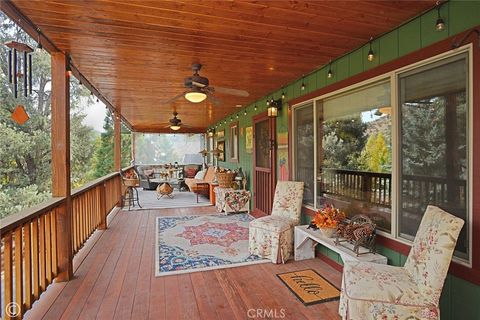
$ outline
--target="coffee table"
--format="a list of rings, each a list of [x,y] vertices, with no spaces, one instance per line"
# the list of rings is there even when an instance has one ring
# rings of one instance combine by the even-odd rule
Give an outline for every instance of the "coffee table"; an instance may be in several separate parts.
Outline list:
[[[177,190],[181,191],[184,183],[184,179],[178,179],[174,178],[164,179],[157,178],[155,179],[150,179],[150,181],[159,185],[162,185],[163,183],[167,183],[174,188],[179,189]]]

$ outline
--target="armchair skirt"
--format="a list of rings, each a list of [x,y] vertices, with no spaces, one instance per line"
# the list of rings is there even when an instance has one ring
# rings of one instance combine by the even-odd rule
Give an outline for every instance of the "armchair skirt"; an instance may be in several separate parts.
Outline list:
[[[274,263],[283,263],[293,256],[293,248],[294,230],[293,226],[297,223],[295,220],[277,216],[267,216],[251,221],[249,228],[249,249],[250,253],[270,259]]]

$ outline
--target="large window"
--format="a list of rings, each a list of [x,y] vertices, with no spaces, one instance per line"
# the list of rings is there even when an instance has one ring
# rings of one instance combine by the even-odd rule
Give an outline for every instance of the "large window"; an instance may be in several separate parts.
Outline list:
[[[344,210],[349,216],[361,213],[370,216],[376,223],[379,228],[389,231],[391,227],[391,119],[390,83],[384,81],[348,92],[344,94],[316,102],[317,138],[317,206],[327,203],[332,204]]]
[[[427,205],[431,204],[439,206],[467,221],[468,201],[468,129],[467,78],[468,74],[466,53],[407,73],[401,74],[399,78],[401,132],[399,212],[399,235],[411,240],[415,235]],[[465,227],[456,246],[458,253],[468,257],[468,241]]]
[[[293,166],[295,179],[305,182],[304,204],[318,209],[327,203],[343,209],[349,215],[364,214],[370,217],[384,235],[408,241],[413,240],[427,205],[436,205],[465,220],[465,225],[458,240],[455,255],[462,260],[470,261],[470,210],[469,150],[471,142],[469,138],[469,49],[466,47],[461,51],[395,70],[371,81],[319,97],[293,108]]]

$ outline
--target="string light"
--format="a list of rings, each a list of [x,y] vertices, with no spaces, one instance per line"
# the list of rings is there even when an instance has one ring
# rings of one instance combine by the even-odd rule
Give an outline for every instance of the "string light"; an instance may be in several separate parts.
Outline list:
[[[244,113],[245,117],[247,114],[247,109],[245,108]]]
[[[302,77],[302,81],[301,88],[302,91],[306,89],[305,88],[304,77]]]
[[[437,18],[435,28],[436,26],[436,31],[443,31],[445,28],[445,23],[440,14],[440,11],[441,5],[440,1],[437,1],[436,5],[437,7]]]
[[[283,101],[285,98],[284,88],[282,88],[282,90],[281,97]]]
[[[372,62],[374,59],[375,58],[374,53],[372,47],[373,36],[372,38],[371,36],[369,43],[369,51],[367,57],[368,61]]]
[[[329,69],[327,74],[327,78],[329,78],[329,79],[333,77],[333,73],[331,67],[331,60],[329,64]]]
[[[257,111],[257,105],[255,103],[254,107],[254,111]]]

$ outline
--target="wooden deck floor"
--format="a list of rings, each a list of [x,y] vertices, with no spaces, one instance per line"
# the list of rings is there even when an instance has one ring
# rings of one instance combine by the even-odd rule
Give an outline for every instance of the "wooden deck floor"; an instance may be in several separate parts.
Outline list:
[[[251,309],[277,310],[277,315],[281,316],[281,309],[285,314],[284,319],[337,319],[338,301],[329,302],[306,307],[296,299],[293,295],[276,277],[276,273],[309,268],[313,268],[334,284],[340,286],[341,274],[318,259],[295,262],[289,261],[286,265],[263,264],[156,278],[154,274],[154,250],[155,216],[164,215],[207,214],[214,212],[213,207],[189,208],[135,211],[120,211],[111,219],[108,230],[95,233],[75,259],[75,279],[66,283],[54,283],[26,316],[27,319],[166,319],[201,319],[210,320],[249,319],[247,311]]]

